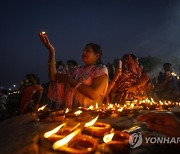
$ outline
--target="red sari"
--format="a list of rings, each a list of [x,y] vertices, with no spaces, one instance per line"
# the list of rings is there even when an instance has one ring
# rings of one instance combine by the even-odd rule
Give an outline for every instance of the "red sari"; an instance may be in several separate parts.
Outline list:
[[[27,103],[31,100],[35,100],[38,96],[39,94],[43,92],[43,87],[40,85],[33,85],[26,87],[23,92],[22,95],[22,96],[20,104],[20,110],[22,111]]]

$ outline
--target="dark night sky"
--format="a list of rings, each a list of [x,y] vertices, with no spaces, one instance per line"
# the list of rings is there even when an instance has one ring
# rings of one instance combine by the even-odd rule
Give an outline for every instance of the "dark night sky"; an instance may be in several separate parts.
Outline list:
[[[46,31],[52,43],[55,47],[57,60],[63,60],[65,63],[67,59],[74,59],[81,64],[81,53],[86,43],[93,42],[100,44],[103,50],[103,63],[112,62],[114,58],[120,58],[125,53],[133,53],[139,56],[157,56],[164,59],[180,56],[179,48],[180,50],[180,3],[176,0],[116,0],[47,0],[19,0],[15,1],[11,0],[2,0],[0,7],[0,17],[1,21],[0,28],[1,39],[0,44],[0,63],[1,67],[0,72],[0,86],[9,86],[13,84],[18,84],[23,79],[27,73],[36,73],[40,78],[42,83],[48,81],[47,65],[48,59],[48,52],[39,40],[38,33],[41,31]]]

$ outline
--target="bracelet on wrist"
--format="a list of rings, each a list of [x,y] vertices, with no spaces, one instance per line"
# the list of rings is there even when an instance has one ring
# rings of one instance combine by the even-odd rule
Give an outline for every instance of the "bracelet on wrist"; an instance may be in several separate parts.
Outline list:
[[[55,62],[48,62],[49,65],[55,65],[57,63]]]

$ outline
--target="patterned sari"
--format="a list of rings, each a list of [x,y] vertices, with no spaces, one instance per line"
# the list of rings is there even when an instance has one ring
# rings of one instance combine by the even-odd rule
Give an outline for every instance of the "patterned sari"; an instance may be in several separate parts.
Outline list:
[[[133,95],[136,95],[128,92],[128,88],[135,84],[137,82],[141,75],[141,70],[136,61],[136,59],[135,61],[129,53],[128,55],[124,55],[122,59],[123,66],[122,67],[122,73],[119,78],[116,82],[114,87],[112,89],[110,93],[110,101],[113,103],[121,103],[122,101],[129,100],[133,99]]]

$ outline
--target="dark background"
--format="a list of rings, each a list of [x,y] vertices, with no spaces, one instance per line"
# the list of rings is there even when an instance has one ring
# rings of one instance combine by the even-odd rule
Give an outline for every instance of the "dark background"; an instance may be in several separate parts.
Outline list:
[[[81,65],[81,53],[86,43],[92,42],[100,44],[103,50],[103,55],[102,59],[105,64],[108,62],[112,63],[115,58],[121,58],[124,53],[133,53],[139,56],[155,56],[166,61],[171,61],[172,59],[180,56],[179,48],[180,48],[179,38],[180,34],[180,2],[177,0],[97,0],[19,0],[3,0],[0,5],[0,17],[1,21],[0,26],[0,34],[1,39],[0,44],[0,86],[9,87],[14,84],[18,84],[23,79],[27,73],[35,73],[40,77],[41,83],[48,82],[48,72],[47,68],[48,58],[48,52],[39,40],[38,33],[41,31],[46,31],[52,43],[55,47],[57,60],[63,60],[65,63],[67,59],[74,59]]]

